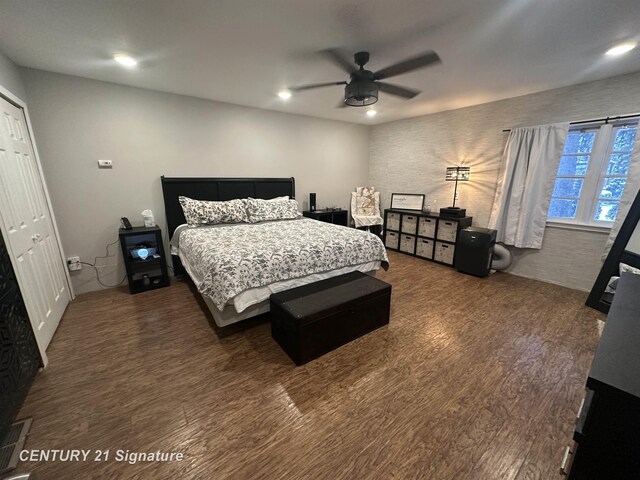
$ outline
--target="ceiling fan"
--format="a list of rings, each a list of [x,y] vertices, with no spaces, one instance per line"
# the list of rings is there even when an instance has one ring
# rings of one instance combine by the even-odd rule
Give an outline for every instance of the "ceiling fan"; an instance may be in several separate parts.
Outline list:
[[[323,52],[347,73],[350,75],[350,81],[346,81],[311,84],[288,88],[294,92],[316,88],[338,85],[345,85],[344,101],[340,103],[338,107],[351,106],[366,106],[374,104],[378,101],[378,95],[380,91],[407,99],[411,99],[422,92],[411,89],[379,81],[402,74],[440,62],[439,56],[434,51],[429,51],[417,56],[410,58],[374,72],[364,69],[364,65],[368,64],[370,56],[369,52],[357,52],[354,56],[354,62],[359,68],[354,67],[352,63],[345,58],[338,49],[328,49]]]

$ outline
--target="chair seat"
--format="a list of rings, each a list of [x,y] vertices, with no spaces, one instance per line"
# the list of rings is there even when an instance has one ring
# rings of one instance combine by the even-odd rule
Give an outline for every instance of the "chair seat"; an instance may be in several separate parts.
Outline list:
[[[383,225],[383,219],[380,215],[368,216],[352,215],[352,216],[356,228],[366,227],[378,225]]]

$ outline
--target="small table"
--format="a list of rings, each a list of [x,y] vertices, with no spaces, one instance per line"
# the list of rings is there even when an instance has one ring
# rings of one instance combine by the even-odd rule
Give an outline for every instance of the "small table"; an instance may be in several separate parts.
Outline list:
[[[347,210],[341,209],[325,209],[323,210],[308,211],[303,211],[303,216],[328,223],[336,224],[337,225],[348,226],[348,219]]]

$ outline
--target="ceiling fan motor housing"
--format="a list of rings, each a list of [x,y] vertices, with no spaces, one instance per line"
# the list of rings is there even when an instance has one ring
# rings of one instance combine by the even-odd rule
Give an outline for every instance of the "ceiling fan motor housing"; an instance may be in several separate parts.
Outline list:
[[[378,92],[379,88],[373,77],[373,73],[367,70],[360,69],[352,74],[350,83],[345,88],[345,104],[352,106],[368,106],[374,104],[378,101]]]
[[[354,62],[361,67],[362,67],[367,63],[368,63],[370,55],[369,52],[365,52],[363,51],[361,52],[357,52],[354,56]]]

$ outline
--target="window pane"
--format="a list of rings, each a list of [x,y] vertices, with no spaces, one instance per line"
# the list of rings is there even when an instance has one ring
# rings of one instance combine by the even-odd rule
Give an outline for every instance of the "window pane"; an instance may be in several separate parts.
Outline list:
[[[554,218],[575,218],[576,213],[578,204],[578,200],[556,199],[552,198],[549,209],[548,216]]]
[[[597,207],[594,219],[601,221],[608,221],[613,222],[615,219],[617,213],[619,202],[615,201],[599,201]]]
[[[606,178],[600,195],[601,198],[620,199],[627,181],[626,177],[616,177],[614,178]]]
[[[555,184],[552,196],[555,197],[572,197],[577,198],[579,197],[583,182],[583,179],[577,178],[556,178]]]
[[[587,171],[589,162],[589,156],[585,155],[586,156],[563,156],[561,159],[557,175],[585,175]]]
[[[570,132],[567,137],[564,149],[564,153],[590,153],[592,149],[596,133],[594,132]]]
[[[618,129],[614,142],[613,149],[615,151],[632,151],[634,142],[637,128],[635,127],[630,127],[628,128],[622,128]]]
[[[622,175],[627,175],[630,163],[631,153],[625,153],[623,154],[612,154],[607,168],[607,174]]]

